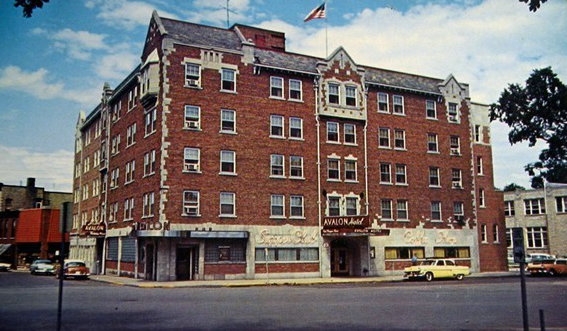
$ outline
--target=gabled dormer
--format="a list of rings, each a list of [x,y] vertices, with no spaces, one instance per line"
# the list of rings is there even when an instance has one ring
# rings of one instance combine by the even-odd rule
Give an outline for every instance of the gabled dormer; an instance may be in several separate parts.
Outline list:
[[[159,59],[158,50],[154,49],[147,57],[145,63],[141,66],[140,71],[139,79],[140,87],[140,100],[146,109],[147,107],[152,105],[157,97],[159,90]]]
[[[469,94],[468,85],[459,83],[451,73],[442,83],[439,84],[439,89],[445,101],[445,105],[447,110],[447,118],[448,122],[455,123],[460,123],[462,114],[461,113],[461,108],[463,100],[469,100]]]
[[[366,120],[366,96],[364,88],[364,69],[356,64],[345,50],[341,46],[325,60],[318,63],[317,68],[321,75],[319,94],[319,107],[318,111],[322,115],[361,120]]]

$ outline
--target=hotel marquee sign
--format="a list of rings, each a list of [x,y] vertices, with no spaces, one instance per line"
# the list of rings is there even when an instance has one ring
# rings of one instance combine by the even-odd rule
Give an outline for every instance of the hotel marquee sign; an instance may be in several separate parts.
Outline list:
[[[370,224],[368,216],[341,216],[337,217],[323,217],[323,229],[338,229],[336,228],[345,229],[356,229],[367,228]]]

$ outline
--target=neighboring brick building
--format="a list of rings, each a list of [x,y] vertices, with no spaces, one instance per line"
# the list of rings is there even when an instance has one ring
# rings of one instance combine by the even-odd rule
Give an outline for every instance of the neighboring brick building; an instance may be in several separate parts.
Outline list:
[[[470,265],[475,272],[506,269],[504,221],[501,196],[493,188],[488,106],[471,103],[468,85],[458,82],[451,74],[444,80],[358,65],[342,47],[325,59],[285,52],[285,34],[241,25],[222,29],[162,18],[154,11],[139,65],[116,89],[104,86],[102,102],[87,116],[78,117],[74,188],[75,192],[74,231],[71,240],[71,256],[85,258],[91,266],[102,260],[103,272],[160,280],[235,278],[358,276],[398,273],[411,262],[411,255],[455,258],[460,264]]]
[[[540,189],[518,190],[510,192],[504,192],[504,205],[507,233],[507,239],[509,254],[512,254],[511,228],[516,227],[524,228],[526,237],[525,243],[526,253],[547,253],[559,256],[567,257],[567,184],[545,183],[545,189]]]
[[[8,185],[0,184],[0,259],[15,266],[23,266],[38,258],[51,258],[60,249],[61,235],[59,231],[59,209],[63,203],[72,201],[72,193],[46,191],[43,187],[36,187],[34,178],[28,178],[26,186]]]

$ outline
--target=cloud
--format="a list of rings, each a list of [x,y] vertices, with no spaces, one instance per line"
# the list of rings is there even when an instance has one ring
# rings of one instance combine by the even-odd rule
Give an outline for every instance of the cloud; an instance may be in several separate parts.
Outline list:
[[[36,185],[41,186],[50,191],[72,192],[73,170],[74,156],[72,151],[61,150],[48,153],[32,151],[28,149],[11,147],[0,145],[0,177],[4,184],[19,185],[20,181],[25,183],[26,178],[31,177],[36,178]]]
[[[33,72],[27,72],[16,66],[7,66],[9,67],[0,68],[0,89],[9,89],[25,93],[41,99],[51,99],[59,95],[64,87],[63,83],[55,82],[50,82],[46,79],[49,73],[47,69],[41,68]]]
[[[97,34],[86,31],[74,31],[68,28],[54,32],[50,32],[44,29],[37,28],[31,31],[33,34],[42,36],[53,41],[56,48],[64,52],[73,59],[84,60],[89,60],[93,51],[109,49],[103,40],[107,37],[105,35]]]
[[[97,18],[107,25],[116,28],[121,28],[131,30],[140,26],[147,26],[149,22],[152,12],[157,8],[158,4],[152,4],[151,2],[116,0],[90,0],[85,3],[85,6],[90,9],[98,10]],[[176,19],[177,15],[160,10],[160,15],[171,18]]]

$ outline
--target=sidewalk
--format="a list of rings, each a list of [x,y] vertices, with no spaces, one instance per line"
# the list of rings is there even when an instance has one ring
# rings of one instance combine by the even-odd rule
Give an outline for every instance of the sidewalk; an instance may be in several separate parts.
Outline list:
[[[252,279],[230,280],[196,280],[159,282],[123,277],[103,275],[92,275],[90,279],[96,281],[115,285],[145,288],[176,288],[199,287],[239,287],[262,286],[296,286],[309,285],[332,284],[365,283],[390,282],[398,282],[403,281],[402,275],[368,277],[340,277],[318,278],[277,279]],[[505,277],[517,277],[520,275],[519,271],[508,271],[506,272],[496,272],[474,273],[467,277],[473,278],[482,277],[492,278]]]

